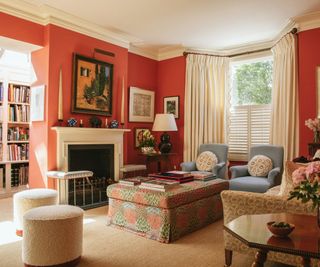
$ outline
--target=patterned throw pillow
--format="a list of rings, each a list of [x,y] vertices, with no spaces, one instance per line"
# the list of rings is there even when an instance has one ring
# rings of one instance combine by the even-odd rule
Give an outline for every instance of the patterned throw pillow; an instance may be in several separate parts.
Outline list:
[[[261,155],[256,155],[249,161],[248,166],[248,171],[251,176],[266,177],[268,174],[271,169],[272,171],[272,160],[269,158],[265,156]]]
[[[213,152],[207,151],[203,152],[197,157],[196,163],[196,166],[199,171],[212,171],[212,170],[218,162],[218,160],[216,156]]]

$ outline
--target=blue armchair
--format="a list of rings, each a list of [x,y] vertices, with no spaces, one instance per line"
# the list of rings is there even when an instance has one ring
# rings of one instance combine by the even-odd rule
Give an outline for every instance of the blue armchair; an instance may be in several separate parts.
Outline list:
[[[282,176],[283,170],[283,164],[284,150],[282,146],[266,145],[256,145],[251,148],[250,153],[249,160],[257,155],[263,155],[269,157],[272,161],[273,165],[273,169],[268,173],[267,177],[256,177],[249,174],[247,165],[239,166],[233,166],[230,168],[231,174],[231,178],[229,182],[229,189],[232,190],[253,192],[264,193],[270,188],[280,184]]]
[[[210,151],[214,153],[217,157],[218,161],[218,164],[213,168],[212,173],[216,176],[223,179],[225,178],[228,150],[228,146],[224,144],[201,144],[198,150],[198,155],[205,151]],[[191,161],[193,162],[184,162],[180,165],[183,171],[193,172],[197,172],[196,161]]]

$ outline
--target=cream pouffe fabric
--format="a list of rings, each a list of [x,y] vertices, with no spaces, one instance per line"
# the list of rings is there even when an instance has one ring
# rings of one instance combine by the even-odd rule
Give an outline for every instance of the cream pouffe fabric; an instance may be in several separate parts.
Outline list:
[[[212,170],[218,162],[218,160],[216,156],[213,152],[209,151],[204,151],[198,156],[196,162],[196,166],[199,171],[212,171]]]
[[[58,194],[56,190],[48,189],[31,189],[29,190],[25,190],[18,193],[14,194],[13,199],[13,203],[14,219],[16,230],[17,235],[22,235],[22,230],[23,216],[25,212],[33,208],[42,206],[53,205],[57,204],[58,200]]]
[[[249,161],[248,166],[248,171],[251,176],[264,177],[266,177],[268,174],[272,169],[272,161],[270,158],[263,155],[256,155]]]
[[[35,208],[25,213],[23,220],[24,235],[22,243],[22,259],[26,267],[27,266],[75,266],[80,260],[82,252],[83,222],[83,210],[79,207],[67,205],[52,205]]]

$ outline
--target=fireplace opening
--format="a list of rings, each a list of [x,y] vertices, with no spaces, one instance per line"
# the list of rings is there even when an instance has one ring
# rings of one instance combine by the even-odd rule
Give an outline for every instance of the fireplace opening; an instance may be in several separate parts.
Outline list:
[[[114,182],[114,145],[110,144],[100,144],[96,145],[68,145],[68,171],[88,170],[93,172],[93,177],[89,178],[82,178],[68,181],[68,203],[71,205],[76,205],[86,209],[108,204],[108,199],[106,195],[106,189],[108,185]]]

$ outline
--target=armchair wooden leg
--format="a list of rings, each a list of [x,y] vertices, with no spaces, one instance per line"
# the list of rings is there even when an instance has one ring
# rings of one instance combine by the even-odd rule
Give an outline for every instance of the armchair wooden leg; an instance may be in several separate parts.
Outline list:
[[[225,249],[225,267],[227,267],[231,266],[232,262],[232,258],[233,252],[232,250]]]

